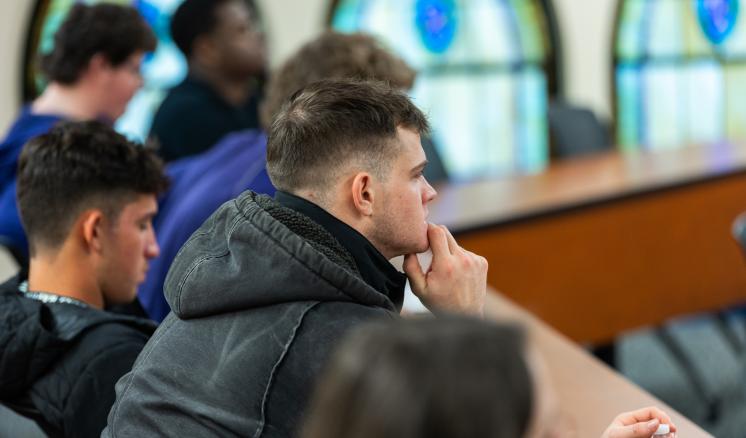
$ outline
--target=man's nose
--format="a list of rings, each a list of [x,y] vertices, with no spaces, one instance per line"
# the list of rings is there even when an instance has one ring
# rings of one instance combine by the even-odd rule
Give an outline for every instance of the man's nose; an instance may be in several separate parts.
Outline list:
[[[157,257],[160,253],[160,248],[154,233],[151,232],[151,235],[148,244],[146,245],[145,254],[146,258],[151,259]]]
[[[433,200],[437,196],[437,192],[430,184],[427,180],[425,180],[426,186],[425,192],[424,195],[424,202],[427,203]]]

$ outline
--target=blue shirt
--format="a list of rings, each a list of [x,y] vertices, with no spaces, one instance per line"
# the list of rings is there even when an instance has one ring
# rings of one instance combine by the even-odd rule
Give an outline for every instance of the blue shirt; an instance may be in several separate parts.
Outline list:
[[[169,163],[166,170],[172,181],[172,187],[159,202],[159,212],[153,222],[161,254],[151,261],[146,279],[138,291],[138,298],[150,318],[156,321],[162,321],[170,310],[163,293],[163,285],[169,268],[180,248],[213,212],[224,203],[236,197],[242,192],[249,189],[272,196],[275,191],[266,172],[266,136],[258,130],[247,130],[228,135],[206,152]]]
[[[28,246],[25,232],[22,226],[16,202],[16,178],[19,155],[24,145],[31,139],[47,132],[57,123],[65,119],[61,116],[55,115],[41,115],[31,113],[30,106],[25,106],[20,115],[11,127],[7,135],[0,145],[0,242],[26,256],[28,255]]]

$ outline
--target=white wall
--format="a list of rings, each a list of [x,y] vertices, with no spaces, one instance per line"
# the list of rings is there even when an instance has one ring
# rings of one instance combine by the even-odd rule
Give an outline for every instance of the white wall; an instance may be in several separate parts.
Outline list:
[[[2,60],[2,67],[0,67],[0,137],[4,133],[18,110],[21,99],[21,82],[23,55],[26,34],[34,2],[30,0],[13,0],[0,3],[0,60]]]
[[[611,36],[617,0],[554,0],[562,37],[564,60],[565,86],[568,98],[572,101],[590,107],[606,117],[610,114],[610,90]],[[319,33],[323,28],[330,0],[258,0],[266,22],[271,53],[271,62],[275,67],[301,45]],[[0,57],[3,61],[3,66],[0,70],[0,133],[5,131],[15,115],[20,104],[20,78],[25,34],[34,0],[12,0],[0,2]]]
[[[589,107],[606,117],[611,115],[612,42],[617,0],[553,0],[562,36],[565,88],[568,100]]]

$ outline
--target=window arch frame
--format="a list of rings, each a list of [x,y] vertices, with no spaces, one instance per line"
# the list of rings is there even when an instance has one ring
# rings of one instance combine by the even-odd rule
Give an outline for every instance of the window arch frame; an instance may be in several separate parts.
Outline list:
[[[562,49],[561,40],[559,37],[559,28],[555,11],[552,0],[537,0],[545,18],[546,27],[547,51],[545,59],[542,65],[547,78],[548,93],[550,98],[561,98],[564,96],[562,54]],[[324,23],[326,29],[331,30],[335,13],[339,5],[343,0],[331,0],[326,15]]]
[[[546,131],[542,130],[541,136],[545,136],[546,145],[545,158],[539,160],[543,162],[538,168],[534,158],[525,158],[533,154],[526,155],[519,149],[514,149],[516,167],[510,170],[502,166],[494,170],[494,175],[501,175],[517,173],[534,172],[542,169],[556,157],[555,142],[549,128],[549,106],[552,102],[565,100],[562,59],[562,48],[557,17],[552,0],[536,0],[534,6],[538,19],[536,23],[541,40],[543,53],[541,58],[498,61],[491,61],[487,68],[509,73],[510,77],[518,78],[521,73],[515,75],[511,72],[521,72],[533,69],[542,72],[546,89],[544,113],[540,113],[545,125]],[[325,18],[326,28],[332,30],[338,7],[346,0],[331,0]],[[465,180],[480,179],[493,173],[485,168],[465,173],[463,167],[458,171]],[[512,16],[510,24],[518,24],[515,5],[509,0],[491,0],[497,3],[495,7],[504,7]],[[515,116],[516,136],[526,135],[525,127],[526,119]],[[436,65],[434,70],[425,69],[422,76],[436,76],[441,73]],[[523,40],[516,30],[510,29],[505,31],[514,36],[518,43]],[[479,65],[466,65],[466,67],[476,67],[478,72],[482,70]],[[522,144],[523,140],[514,140],[521,143],[514,143],[512,147]],[[515,105],[523,105],[519,99]],[[527,146],[535,140],[528,140]],[[534,151],[533,147],[524,151]]]

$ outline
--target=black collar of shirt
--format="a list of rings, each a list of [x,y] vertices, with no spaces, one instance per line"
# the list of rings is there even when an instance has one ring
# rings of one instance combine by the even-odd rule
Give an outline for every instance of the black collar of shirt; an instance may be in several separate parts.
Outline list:
[[[275,200],[284,206],[307,216],[320,225],[335,238],[352,256],[364,281],[373,288],[389,297],[400,311],[403,301],[406,276],[400,272],[359,232],[315,204],[309,201],[289,193],[278,190],[275,195]]]

